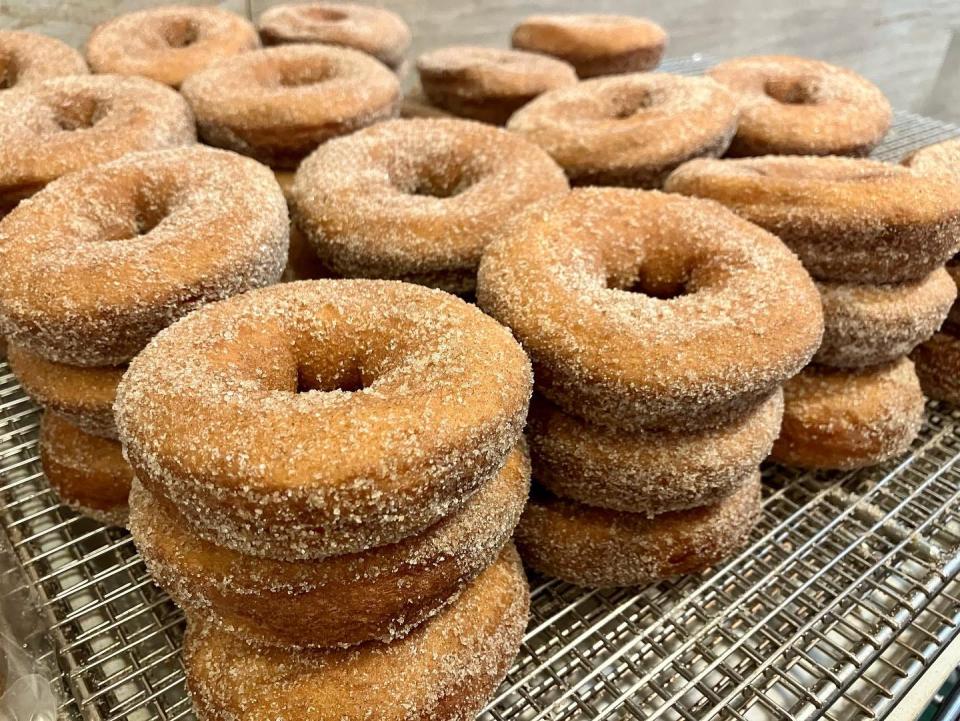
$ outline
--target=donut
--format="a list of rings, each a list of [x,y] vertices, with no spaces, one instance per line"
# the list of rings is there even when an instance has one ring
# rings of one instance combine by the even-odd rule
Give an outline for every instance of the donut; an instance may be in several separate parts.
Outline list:
[[[335,136],[343,135],[397,114],[401,100],[398,80],[394,73],[370,56],[350,49],[317,45],[288,45],[250,52],[230,58],[192,76],[182,84],[181,91],[195,113],[200,137],[207,143],[251,156],[276,169],[296,168],[300,160],[317,146]]]
[[[270,171],[251,160],[221,151],[194,146],[131,154],[113,162],[81,170],[58,179],[0,221],[0,328],[10,342],[51,361],[82,366],[121,365],[137,354],[160,329],[205,303],[277,281],[287,256],[288,221],[283,196]]]
[[[899,284],[877,285],[818,282],[824,313],[825,329],[823,343],[813,359],[815,363],[840,368],[853,368],[886,363],[908,354],[919,344],[932,336],[941,326],[957,296],[957,288],[950,275],[943,267],[921,280]]]
[[[400,279],[459,293],[472,292],[476,285],[476,270],[485,246],[499,233],[506,219],[537,200],[566,193],[568,186],[562,170],[539,147],[503,130],[459,119],[410,119],[385,122],[321,146],[299,166],[292,194],[292,213],[296,224],[306,235],[323,264],[341,276]]]
[[[117,387],[125,370],[125,366],[84,367],[52,362],[17,345],[11,345],[8,351],[8,360],[10,368],[29,397],[40,406],[87,434],[115,440],[117,436],[112,407]]]
[[[945,178],[922,177],[903,167],[864,158],[771,157],[731,160],[694,160],[676,170],[665,183],[666,191],[716,200],[751,222],[777,235],[797,254],[812,276],[820,280],[864,284],[902,283],[921,280],[943,265],[960,247],[960,185]]]
[[[930,340],[916,348],[911,356],[924,393],[931,398],[960,406],[960,337],[955,333],[936,333]]]
[[[574,85],[577,81],[576,73],[568,63],[535,53],[474,46],[453,46],[432,51],[420,56],[416,62],[423,93],[433,105],[458,116],[503,126],[515,111],[543,93],[554,89]]]
[[[282,280],[287,281],[316,279],[330,277],[330,271],[323,266],[306,237],[299,229],[291,218],[290,227],[290,238],[287,264],[283,271]],[[292,192],[295,176],[294,172],[289,170],[276,170],[274,174],[287,203],[288,209],[292,206]]]
[[[94,28],[84,48],[87,60],[93,72],[144,76],[174,88],[179,87],[186,78],[221,60],[259,47],[259,39],[255,27],[243,17],[218,7],[202,7],[182,5],[172,5],[152,8],[120,15]]]
[[[700,572],[728,557],[742,546],[760,516],[761,508],[761,484],[759,472],[754,468],[740,483],[739,488],[722,500],[693,509],[664,513],[657,516],[598,508],[556,497],[536,487],[516,531],[515,541],[525,564],[537,572],[580,586],[605,588],[646,584],[676,576]]]
[[[392,543],[419,532],[463,506],[472,494],[498,472],[521,434],[532,385],[529,361],[509,332],[471,305],[445,293],[403,283],[365,280],[318,280],[284,284],[254,291],[202,309],[157,336],[132,362],[118,389],[115,414],[127,457],[145,487],[175,503],[186,521],[203,539],[241,553],[283,560],[316,559]]]
[[[28,86],[54,77],[89,74],[89,70],[81,54],[63,42],[54,38],[31,32],[11,30],[0,30],[0,91]]]
[[[608,188],[585,188],[537,204],[515,220],[485,252],[478,273],[478,304],[510,328],[532,358],[538,390],[563,410],[595,424],[635,431],[651,428],[678,429],[704,428],[732,422],[768,397],[809,361],[819,344],[824,326],[817,288],[794,256],[774,237],[717,205],[658,192]]]
[[[562,411],[545,399],[535,395],[528,420],[528,433],[535,477],[538,483],[552,494],[588,505],[650,516],[706,505],[719,501],[733,493],[767,456],[779,432],[783,408],[782,391],[778,391],[743,417],[725,427],[689,432],[642,431],[631,433],[589,424]]]
[[[106,525],[124,526],[127,515],[127,501],[133,477],[132,471],[123,458],[121,445],[115,441],[87,434],[56,413],[47,411],[42,415],[39,444],[41,464],[46,477],[59,496],[62,503]]]
[[[832,369],[821,366],[811,366],[785,384],[785,409],[780,438],[774,444],[771,458],[778,463],[805,469],[850,470],[879,464],[906,452],[919,431],[923,420],[924,399],[913,363],[905,357],[891,363],[859,369]]]
[[[658,188],[670,171],[691,158],[723,155],[736,128],[737,112],[734,97],[720,85],[707,78],[657,74],[634,74],[589,80],[543,94],[517,112],[506,126],[540,145],[562,166],[574,185],[609,185]]]
[[[960,138],[955,138],[924,147],[908,155],[901,163],[919,173],[926,174],[960,176]]]
[[[114,76],[73,76],[52,79],[0,93],[0,215],[12,209],[22,199],[28,197],[58,177],[87,167],[116,159],[130,152],[193,144],[196,140],[193,117],[188,105],[175,91],[143,78],[125,78]]]
[[[206,614],[222,627],[262,644],[301,647],[339,647],[374,640],[394,642],[447,606],[462,589],[494,561],[513,533],[529,493],[529,463],[523,448],[513,450],[501,472],[474,495],[462,509],[420,533],[392,545],[315,561],[288,562],[251,557],[205,542],[190,531],[174,509],[135,482],[130,502],[130,528],[138,549],[156,582],[168,591],[181,608]]]
[[[729,88],[739,99],[740,115],[737,132],[727,154],[732,156],[779,155],[833,155],[866,156],[883,138],[891,124],[892,112],[889,102],[876,86],[855,72],[820,61],[792,56],[753,56],[730,60],[719,64],[708,71],[708,76]]]
[[[411,40],[410,29],[401,17],[385,9],[350,3],[309,2],[305,3],[275,5],[262,13],[258,23],[261,40],[267,46],[294,43],[318,43],[352,48],[373,56],[392,69],[397,69],[402,63]]]
[[[529,16],[519,23],[512,32],[512,47],[557,57],[573,65],[580,78],[651,70],[659,65],[667,43],[667,35],[663,28],[648,19],[627,16],[595,14],[555,14]]]
[[[245,721],[309,719],[335,719],[341,721],[396,720],[464,721],[474,719],[506,674],[520,647],[529,611],[529,588],[513,544],[503,550],[495,564],[485,571],[445,610],[403,639],[390,644],[373,642],[347,649],[298,651],[275,647],[253,645],[195,615],[189,618],[183,653],[188,688],[199,721]]]

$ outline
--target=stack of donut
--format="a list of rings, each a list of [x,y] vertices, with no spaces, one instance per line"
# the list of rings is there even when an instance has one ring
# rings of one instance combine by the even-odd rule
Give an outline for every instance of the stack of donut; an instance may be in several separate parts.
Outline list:
[[[527,618],[528,589],[511,537],[529,492],[529,463],[522,435],[531,387],[530,363],[509,331],[467,303],[443,292],[398,282],[367,280],[317,280],[277,285],[204,307],[159,334],[132,362],[116,394],[117,423],[124,449],[136,475],[130,502],[130,530],[154,578],[187,612],[189,626],[184,649],[189,688],[200,719],[329,718],[353,721],[375,718],[472,719],[503,677],[518,649]]]
[[[760,513],[759,463],[767,456],[779,429],[783,403],[781,385],[807,363],[821,341],[823,322],[817,290],[797,259],[778,239],[714,203],[651,191],[588,187],[535,205],[509,225],[483,255],[478,278],[478,301],[483,309],[512,329],[533,360],[536,389],[528,431],[536,487],[516,533],[523,560],[537,570],[586,587],[634,585],[704,569],[729,555],[743,543]]]

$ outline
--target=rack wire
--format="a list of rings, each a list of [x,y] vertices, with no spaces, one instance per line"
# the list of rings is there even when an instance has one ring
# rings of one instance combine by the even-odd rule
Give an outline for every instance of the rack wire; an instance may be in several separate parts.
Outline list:
[[[486,721],[565,721],[569,719],[782,720],[885,718],[960,632],[960,411],[929,403],[922,432],[907,455],[880,468],[853,473],[816,475],[770,466],[765,469],[764,514],[746,549],[709,573],[645,587],[609,591],[583,590],[552,579],[532,578],[532,617],[521,651],[507,679],[481,717]],[[56,684],[66,690],[60,712],[63,719],[97,721],[170,721],[193,718],[180,658],[183,616],[150,579],[127,532],[99,526],[62,506],[41,473],[37,450],[38,411],[21,390],[5,363],[0,362],[0,521],[50,629],[46,661],[57,670]],[[897,113],[891,134],[875,156],[895,161],[913,149],[960,133],[959,128],[905,113]],[[698,72],[706,61],[697,57],[666,65],[672,71]]]

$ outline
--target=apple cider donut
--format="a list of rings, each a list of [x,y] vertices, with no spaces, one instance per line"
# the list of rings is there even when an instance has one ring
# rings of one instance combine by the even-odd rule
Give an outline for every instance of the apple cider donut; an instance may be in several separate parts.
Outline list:
[[[115,441],[87,434],[57,414],[49,411],[42,415],[39,444],[41,464],[46,477],[64,504],[107,525],[124,526],[127,516],[127,501],[133,477],[131,469],[123,458],[121,445]]]
[[[123,14],[96,27],[87,41],[85,50],[87,59],[94,72],[144,76],[176,88],[189,76],[220,60],[259,47],[259,40],[255,27],[243,17],[218,7],[203,7],[180,5],[170,5]]]
[[[54,38],[31,32],[11,30],[0,30],[0,90],[23,87],[56,77],[88,74],[89,70],[81,54],[63,42]]]
[[[456,601],[403,639],[387,644],[373,642],[346,649],[296,650],[251,644],[234,634],[224,631],[197,614],[189,616],[184,645],[184,661],[188,687],[199,721],[241,721],[331,719],[338,721],[414,721],[464,721],[475,718],[502,680],[519,650],[529,613],[529,587],[512,543],[502,551],[497,561],[468,586]]]
[[[505,131],[477,123],[454,119],[407,119],[386,122],[323,145],[300,165],[292,195],[292,210],[296,224],[305,233],[323,263],[342,276],[401,279],[458,293],[474,291],[477,270],[484,247],[499,233],[506,219],[539,199],[568,192],[568,185],[561,169],[539,147]]]
[[[11,369],[26,393],[40,406],[72,424],[85,433],[115,440],[117,436],[112,407],[115,398],[116,390],[126,366],[82,367],[53,362],[16,345],[12,345],[7,353]]]
[[[394,642],[447,606],[467,584],[489,566],[509,541],[528,497],[530,468],[525,452],[520,446],[511,453],[503,469],[459,510],[422,532],[391,545],[315,561],[281,561],[248,556],[207,542],[192,533],[169,503],[158,498],[136,482],[131,497],[130,528],[137,546],[156,582],[168,591],[181,607],[203,613],[222,626],[258,643],[303,647],[347,646],[371,640]]]
[[[728,424],[764,400],[807,363],[820,343],[823,327],[820,299],[813,283],[796,258],[779,240],[715,204],[657,192],[587,187],[536,205],[515,220],[485,252],[478,275],[478,304],[511,329],[532,357],[538,389],[567,412],[596,424],[636,431],[647,428],[691,429]]]
[[[755,468],[741,482],[739,488],[725,498],[709,505],[650,517],[645,514],[598,508],[559,498],[536,488],[517,528],[515,541],[525,564],[536,571],[580,586],[601,588],[647,584],[680,575],[700,572],[728,557],[744,544],[761,513],[761,482],[759,473]]]
[[[389,67],[395,70],[401,65],[411,40],[410,29],[401,17],[385,9],[351,3],[309,2],[276,5],[264,11],[258,23],[261,40],[267,46],[295,43],[318,43],[352,48],[373,56]]]
[[[827,281],[881,284],[923,280],[942,265],[957,251],[960,246],[960,184],[947,178],[929,176],[921,177],[904,167],[866,159],[772,156],[733,160],[695,159],[676,170],[664,185],[667,191],[716,200],[746,219],[776,234],[797,254],[813,277]]]
[[[737,110],[734,97],[724,88],[708,78],[641,73],[590,80],[546,93],[519,110],[510,120],[507,127],[543,147],[565,170],[572,183],[580,185],[614,185],[657,188],[674,168],[692,158],[723,155],[736,128]]]
[[[0,327],[11,342],[51,361],[82,366],[120,365],[138,353],[159,330],[203,304],[277,281],[287,257],[288,220],[283,196],[270,171],[251,160],[221,151],[194,146],[126,155],[121,159],[63,176],[0,221]]]
[[[157,336],[131,364],[120,385],[114,413],[128,459],[146,488],[176,504],[185,521],[204,539],[242,553],[283,560],[316,559],[396,542],[420,531],[459,508],[500,469],[522,432],[532,384],[529,361],[508,331],[470,304],[442,292],[397,282],[360,280],[321,280],[282,284],[245,294],[200,310]]]
[[[711,504],[732,494],[767,456],[779,432],[783,408],[782,392],[778,389],[771,397],[732,424],[718,428],[689,432],[642,431],[631,433],[589,424],[561,411],[545,399],[535,396],[528,421],[528,433],[535,476],[539,484],[556,495],[593,506],[637,513],[649,516]]]
[[[476,46],[453,46],[432,51],[420,56],[416,62],[423,92],[433,105],[458,116],[503,126],[515,111],[543,93],[557,88],[574,85],[578,81],[574,69],[567,63],[535,53]]]
[[[667,43],[667,34],[658,24],[644,18],[615,15],[591,14],[530,15],[515,27],[511,40],[513,47],[557,57],[573,65],[580,78],[653,70],[659,64]]]
[[[919,344],[932,336],[941,326],[957,296],[957,288],[949,274],[944,268],[939,268],[922,280],[898,284],[878,285],[817,282],[824,309],[825,330],[822,344],[814,358],[814,363],[841,368],[853,368],[886,363],[908,354]]]
[[[74,76],[51,79],[0,94],[0,215],[56,178],[77,170],[116,159],[130,152],[192,144],[196,140],[193,117],[188,105],[175,91],[146,79],[111,76]]]
[[[924,393],[931,398],[960,406],[960,337],[953,333],[940,332],[936,334],[928,341],[916,348],[911,356]]]
[[[775,443],[771,458],[780,464],[809,469],[848,470],[880,464],[907,451],[919,431],[923,419],[924,399],[913,363],[905,357],[888,364],[859,369],[831,369],[821,366],[811,366],[785,384],[785,409],[781,435]]]
[[[880,142],[890,127],[892,112],[889,102],[876,86],[855,72],[820,61],[792,56],[752,56],[722,62],[707,72],[709,76],[731,89],[738,97],[740,104],[739,126],[728,153],[733,156],[776,155],[842,155],[865,156]]]
[[[205,142],[253,157],[276,169],[295,168],[301,159],[319,145],[332,137],[343,135],[397,114],[401,99],[398,79],[390,70],[366,54],[345,48],[316,45],[288,45],[250,52],[223,61],[190,77],[180,89],[196,115],[199,134]]]

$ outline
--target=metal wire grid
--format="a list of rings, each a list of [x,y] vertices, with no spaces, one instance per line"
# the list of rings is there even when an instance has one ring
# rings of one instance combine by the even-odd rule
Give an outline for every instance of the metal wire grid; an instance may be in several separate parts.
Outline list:
[[[882,469],[819,478],[774,467],[766,469],[764,514],[747,550],[711,573],[640,589],[585,591],[554,580],[533,578],[532,620],[516,665],[483,716],[486,721],[592,719],[814,719],[882,718],[960,631],[960,413],[931,404],[923,431],[908,456]],[[61,506],[40,472],[36,443],[38,412],[0,362],[0,519],[50,624],[55,651],[47,656],[61,670],[57,682],[70,691],[60,710],[65,719],[168,721],[192,718],[179,653],[183,624],[180,612],[151,582],[126,532],[105,529]],[[911,149],[958,134],[957,128],[908,114],[898,114],[889,138],[876,156],[895,160]],[[695,59],[666,69],[696,73],[706,61]]]

